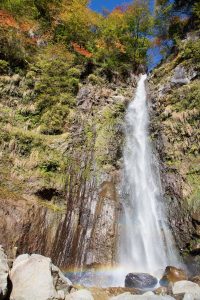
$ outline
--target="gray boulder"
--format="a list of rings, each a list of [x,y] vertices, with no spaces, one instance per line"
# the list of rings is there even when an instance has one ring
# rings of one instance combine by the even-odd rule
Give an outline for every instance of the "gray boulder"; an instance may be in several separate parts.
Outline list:
[[[187,292],[184,296],[183,300],[194,300],[195,299],[193,295],[188,293]]]
[[[83,289],[78,291],[77,291],[66,296],[65,300],[94,300],[94,299],[90,291]]]
[[[71,282],[63,275],[59,269],[52,264],[51,259],[37,254],[29,255],[25,254],[17,257],[10,272],[10,277],[13,287],[12,292],[10,298],[12,300],[44,300],[65,299],[65,297],[69,292],[71,288]]]
[[[187,84],[196,77],[198,73],[193,69],[186,70],[186,68],[182,66],[177,66],[174,71],[174,74],[171,80],[171,82],[175,84],[182,85]]]
[[[8,278],[9,270],[7,257],[1,245],[0,246],[0,299],[4,299],[8,291]]]
[[[132,295],[129,293],[125,293],[115,297],[110,298],[110,300],[141,300],[139,299],[144,300],[176,300],[173,297],[169,296],[161,296],[156,295],[152,292],[148,292],[142,295]]]
[[[192,295],[195,300],[199,300],[200,298],[200,287],[199,285],[195,283],[190,281],[183,280],[175,283],[172,289],[172,291],[174,295],[185,294],[190,294],[190,298]]]
[[[158,281],[157,278],[156,278],[149,274],[145,273],[128,273],[125,279],[125,287],[133,288],[137,288],[142,289],[155,287]]]

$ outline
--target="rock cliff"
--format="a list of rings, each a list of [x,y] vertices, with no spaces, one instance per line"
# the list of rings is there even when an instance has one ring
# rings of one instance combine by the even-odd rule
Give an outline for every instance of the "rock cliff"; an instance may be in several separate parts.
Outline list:
[[[169,220],[176,242],[183,257],[188,261],[188,254],[194,259],[194,265],[188,262],[189,266],[193,265],[191,269],[198,269],[199,257],[200,252],[199,243],[199,237],[200,193],[199,187],[200,177],[200,150],[199,152],[200,139],[199,131],[200,125],[200,96],[199,65],[200,61],[199,52],[199,32],[194,32],[189,34],[179,45],[178,54],[174,54],[170,57],[150,74],[149,79],[149,94],[152,101],[151,112],[152,117],[151,126],[151,138],[157,150],[161,165],[162,181],[168,212]]]
[[[69,105],[69,110],[64,119],[63,127],[58,130],[51,132],[46,129],[56,128],[56,124],[41,123],[38,119],[38,105],[46,106],[46,115],[51,109],[47,99],[42,105],[37,86],[45,83],[44,77],[36,72],[29,71],[24,74],[1,74],[0,95],[0,102],[1,108],[0,119],[2,131],[0,148],[1,160],[0,210],[1,222],[0,239],[10,258],[22,253],[38,253],[52,257],[54,263],[64,268],[71,266],[79,267],[83,265],[89,266],[111,264],[115,261],[117,236],[117,220],[120,208],[119,199],[120,168],[121,164],[123,141],[123,123],[124,113],[127,103],[132,98],[137,81],[137,77],[133,76],[124,81],[114,78],[112,83],[97,81],[97,77],[92,76],[80,84],[73,105]],[[61,102],[69,103],[71,96],[61,95]],[[52,113],[48,117],[48,122],[56,117],[61,118],[56,112]],[[65,106],[61,106],[62,112]]]

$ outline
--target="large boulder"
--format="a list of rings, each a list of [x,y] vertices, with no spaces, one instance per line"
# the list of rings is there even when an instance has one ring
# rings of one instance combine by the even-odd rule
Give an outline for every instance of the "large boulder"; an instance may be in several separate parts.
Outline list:
[[[83,289],[78,291],[77,291],[66,296],[65,300],[94,300],[94,299],[90,291]]]
[[[186,293],[183,298],[183,300],[194,300],[195,299],[192,294]]]
[[[134,288],[144,289],[149,288],[155,287],[158,281],[157,278],[156,278],[149,274],[145,273],[130,273],[126,276],[125,281],[125,287]]]
[[[199,300],[200,298],[200,289],[199,285],[195,283],[190,281],[183,280],[175,283],[172,289],[173,294],[175,295],[184,294],[188,294],[192,295],[195,300]]]
[[[7,257],[1,245],[0,248],[0,299],[4,299],[8,291],[8,278],[9,270]]]
[[[190,81],[190,77],[192,77],[192,78],[196,76],[195,74],[190,76],[187,72],[185,68],[182,66],[177,66],[174,71],[174,74],[171,80],[172,83],[181,85],[188,84]]]
[[[175,283],[175,282],[183,280],[187,280],[188,279],[187,275],[184,270],[176,268],[176,267],[171,266],[167,266],[165,270],[164,274],[160,281],[160,285],[163,286],[167,286],[171,283]]]
[[[13,287],[12,292],[10,298],[12,300],[44,300],[65,299],[65,297],[69,292],[71,288],[71,282],[63,275],[59,269],[52,264],[51,259],[37,254],[27,255],[29,254],[25,254],[17,257],[10,272],[10,277]]]
[[[115,297],[110,298],[110,300],[141,300],[139,299],[144,300],[176,300],[173,297],[169,296],[161,296],[156,295],[152,292],[148,292],[142,295],[131,295],[130,293],[126,293],[119,295]]]

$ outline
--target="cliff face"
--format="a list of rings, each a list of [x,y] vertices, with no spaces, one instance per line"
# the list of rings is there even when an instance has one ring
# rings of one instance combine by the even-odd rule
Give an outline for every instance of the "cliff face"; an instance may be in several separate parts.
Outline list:
[[[121,174],[123,138],[123,121],[127,103],[132,99],[137,82],[137,77],[131,75],[126,81],[115,75],[110,83],[103,77],[92,74],[81,79],[80,70],[66,64],[62,57],[54,60],[42,54],[36,65],[17,73],[1,69],[0,84],[0,165],[1,169],[0,180],[0,240],[10,257],[26,252],[35,252],[52,257],[55,264],[64,268],[72,266],[89,266],[113,264],[116,257],[116,246],[118,235],[117,224],[120,207],[119,201]],[[168,210],[169,222],[178,246],[184,257],[192,256],[196,263],[199,259],[200,243],[199,158],[199,133],[200,105],[199,74],[200,66],[198,33],[192,33],[182,42],[177,57],[171,57],[149,75],[149,96],[151,100],[151,137],[159,156],[163,189]]]
[[[50,134],[48,130],[52,124],[46,124],[40,125],[37,118],[38,110],[38,84],[43,83],[40,75],[28,72],[24,74],[1,75],[0,98],[1,111],[0,115],[1,129],[1,166],[0,207],[1,223],[0,240],[10,257],[24,252],[39,253],[52,257],[55,264],[65,268],[71,266],[87,266],[111,264],[115,261],[115,253],[118,234],[117,229],[117,220],[120,207],[119,203],[120,173],[123,139],[123,121],[126,105],[133,95],[137,80],[134,76],[123,82],[116,78],[111,83],[105,82],[97,82],[97,78],[93,76],[80,86],[76,98],[65,117],[63,128]],[[51,112],[47,120],[54,120],[56,113]],[[46,103],[46,114],[51,110]],[[62,101],[69,102],[65,94]],[[46,126],[45,131],[41,126]],[[55,128],[57,123],[53,123]]]
[[[200,192],[199,188],[200,176],[200,153],[199,149],[200,139],[199,131],[200,125],[200,88],[199,73],[200,67],[199,44],[199,32],[188,34],[187,38],[181,42],[177,56],[172,56],[149,76],[149,91],[152,102],[151,115],[152,113],[151,132],[151,136],[159,155],[161,164],[162,182],[168,209],[168,213],[170,224],[180,251],[187,261],[188,254],[192,256],[195,263],[199,261],[200,247],[200,226]]]

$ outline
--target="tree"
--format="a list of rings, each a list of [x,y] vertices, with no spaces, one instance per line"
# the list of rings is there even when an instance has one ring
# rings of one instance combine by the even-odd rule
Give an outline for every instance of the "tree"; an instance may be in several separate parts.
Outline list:
[[[171,47],[176,45],[176,41],[183,37],[188,30],[188,28],[192,28],[193,26],[194,19],[193,6],[195,2],[194,0],[190,0],[186,1],[182,0],[175,0],[173,3],[169,0],[156,0],[155,19],[155,32],[156,40],[159,40],[162,53],[164,54],[164,56],[169,54],[171,50]]]
[[[153,19],[150,14],[149,7],[147,1],[134,1],[132,4],[118,7],[109,14],[108,14],[103,18],[99,27],[99,38],[97,41],[97,59],[104,62],[105,65],[110,68],[121,67],[125,69],[135,68],[136,69],[138,65],[146,62],[146,53],[150,42],[149,41],[148,36],[151,32],[153,23]]]
[[[69,44],[72,42],[87,48],[87,45],[91,43],[94,39],[95,33],[95,29],[97,25],[100,18],[100,15],[99,15],[88,8],[88,0],[70,0],[62,2],[62,8],[59,15],[59,24],[56,29],[56,38],[65,40]]]

